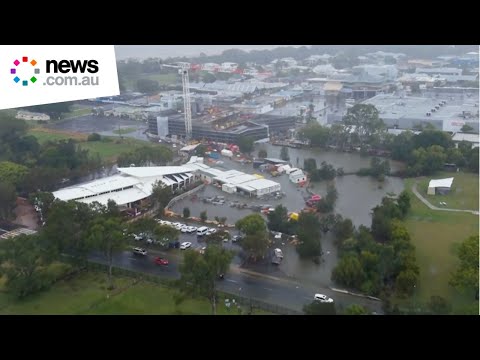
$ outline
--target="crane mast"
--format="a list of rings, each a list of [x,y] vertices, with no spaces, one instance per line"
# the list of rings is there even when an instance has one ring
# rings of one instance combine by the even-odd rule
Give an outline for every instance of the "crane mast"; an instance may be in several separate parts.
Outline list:
[[[191,107],[191,103],[189,87],[189,80],[188,67],[184,66],[178,71],[181,73],[182,79],[183,94],[184,102],[185,129],[186,133],[186,140],[187,142],[191,139],[192,135],[192,128]]]

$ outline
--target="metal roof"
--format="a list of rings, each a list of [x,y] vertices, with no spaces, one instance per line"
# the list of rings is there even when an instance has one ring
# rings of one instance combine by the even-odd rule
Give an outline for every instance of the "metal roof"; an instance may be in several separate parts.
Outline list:
[[[189,172],[191,169],[184,166],[158,166],[154,167],[138,167],[118,168],[118,171],[131,176],[139,178],[146,177],[152,177],[170,175]]]
[[[465,141],[475,143],[479,143],[479,134],[460,133],[455,133],[453,137],[452,138],[453,141]]]
[[[438,179],[434,179],[430,180],[429,184],[429,188],[432,187],[434,188],[439,187],[445,187],[450,188],[453,182],[454,178],[452,177],[450,178]]]
[[[105,194],[84,199],[77,200],[80,202],[87,203],[98,202],[106,206],[109,200],[113,200],[119,205],[124,205],[136,201],[143,199],[150,195],[150,193],[146,193],[141,190],[137,188],[129,189],[117,192],[112,192]]]

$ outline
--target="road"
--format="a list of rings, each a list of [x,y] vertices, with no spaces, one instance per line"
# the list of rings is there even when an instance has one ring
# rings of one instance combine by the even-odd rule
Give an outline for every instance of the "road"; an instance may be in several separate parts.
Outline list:
[[[479,211],[469,210],[460,209],[440,208],[433,205],[418,192],[417,187],[417,183],[414,183],[412,187],[412,191],[419,200],[423,202],[426,206],[433,210],[440,211],[460,212],[464,212],[471,213],[475,215],[479,215]]]
[[[312,284],[301,283],[295,280],[280,278],[243,269],[236,265],[232,265],[229,273],[218,284],[219,290],[266,302],[301,312],[304,305],[312,302],[314,293],[322,293],[334,299],[337,307],[345,307],[351,304],[360,304],[377,313],[382,315],[381,302],[353,295],[337,292],[329,288],[319,288]],[[125,251],[116,255],[114,259],[114,266],[142,273],[175,279],[180,277],[178,267],[182,257],[176,252],[165,253],[150,249],[147,256],[135,255],[129,251]],[[169,266],[155,265],[154,259],[158,255],[169,260]],[[90,261],[106,264],[105,258],[100,254],[91,254]]]

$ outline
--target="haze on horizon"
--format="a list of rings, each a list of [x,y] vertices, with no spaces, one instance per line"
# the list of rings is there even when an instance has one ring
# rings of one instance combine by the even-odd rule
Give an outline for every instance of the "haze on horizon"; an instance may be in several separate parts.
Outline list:
[[[289,47],[287,46],[299,47],[303,45],[115,45],[116,58],[119,60],[130,58],[144,59],[152,57],[162,58],[187,56],[188,57],[199,56],[202,52],[208,55],[215,55],[220,54],[224,51],[230,49],[238,49],[246,51],[257,50],[270,50],[279,47]]]

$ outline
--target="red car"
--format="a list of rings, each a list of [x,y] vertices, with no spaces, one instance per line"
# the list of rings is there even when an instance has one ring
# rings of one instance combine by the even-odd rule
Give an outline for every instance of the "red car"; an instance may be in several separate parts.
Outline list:
[[[168,265],[169,263],[170,262],[166,259],[160,257],[156,257],[155,260],[155,264],[160,265]]]

